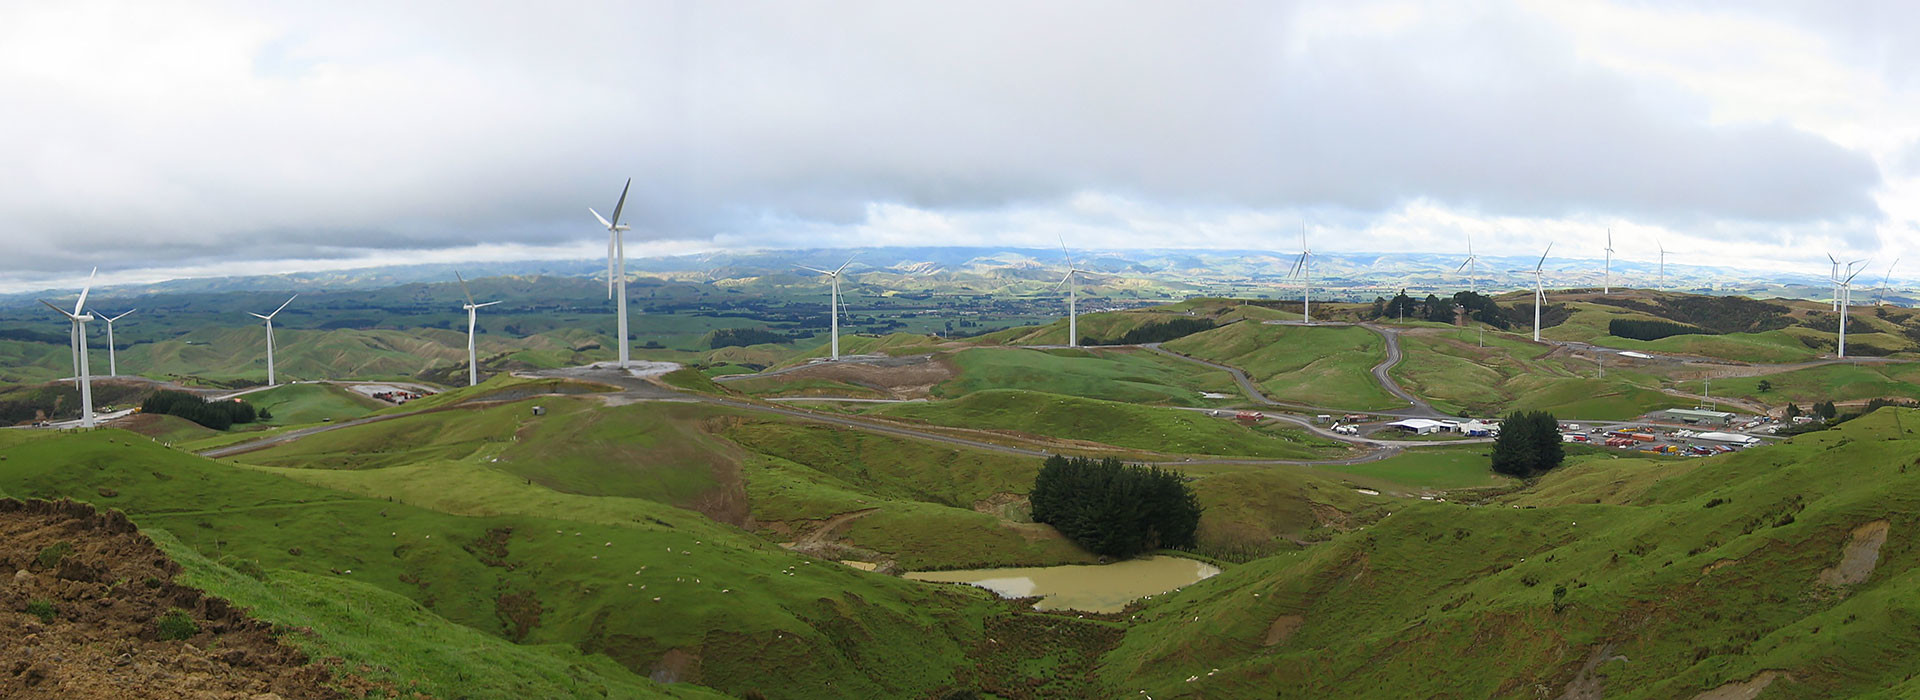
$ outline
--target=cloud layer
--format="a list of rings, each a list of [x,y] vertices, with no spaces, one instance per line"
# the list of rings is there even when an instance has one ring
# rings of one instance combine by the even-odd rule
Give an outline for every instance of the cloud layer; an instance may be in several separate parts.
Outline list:
[[[1916,81],[1904,64],[1860,46],[1906,47],[1857,10],[1806,17],[1806,9],[1649,8],[1598,3],[1465,3],[1444,8],[1398,3],[1125,3],[1089,2],[853,3],[337,4],[314,8],[41,3],[0,8],[0,87],[19,108],[1,111],[0,208],[1,276],[24,278],[97,263],[111,268],[205,266],[238,260],[404,259],[417,251],[485,244],[574,251],[597,235],[585,207],[608,209],[625,177],[635,177],[632,221],[644,237],[760,247],[941,235],[943,243],[1041,243],[1072,233],[1078,245],[1243,246],[1260,237],[1288,249],[1302,219],[1336,233],[1342,249],[1451,248],[1459,234],[1478,230],[1493,253],[1612,225],[1662,239],[1750,243],[1755,255],[1786,255],[1813,245],[1872,252],[1898,248],[1918,215]]]

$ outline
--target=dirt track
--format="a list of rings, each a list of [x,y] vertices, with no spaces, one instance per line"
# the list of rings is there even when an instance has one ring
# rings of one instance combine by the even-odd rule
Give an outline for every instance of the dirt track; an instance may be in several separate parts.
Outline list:
[[[309,664],[305,654],[276,640],[270,624],[249,617],[225,601],[171,581],[180,568],[118,512],[100,513],[81,503],[0,499],[0,571],[8,572],[0,586],[0,696],[8,698],[339,698],[327,667]],[[198,629],[184,639],[160,640],[158,618],[174,610],[184,611]]]

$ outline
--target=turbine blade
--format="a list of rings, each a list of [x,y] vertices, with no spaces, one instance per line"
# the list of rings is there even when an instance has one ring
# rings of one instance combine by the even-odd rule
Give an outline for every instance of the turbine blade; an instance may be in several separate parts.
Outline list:
[[[589,207],[589,211],[599,222],[603,228],[612,229],[614,228],[614,224],[601,215],[591,207]]]
[[[270,320],[269,316],[259,314],[251,312],[245,312],[249,315],[265,320]]]
[[[1473,261],[1470,257],[1469,259],[1465,260],[1456,268],[1456,272],[1466,269],[1468,265]]]
[[[823,275],[834,276],[836,273],[820,269],[802,265],[796,265],[797,268],[815,272]]]
[[[90,273],[88,280],[77,300],[73,315],[77,316],[83,313],[84,305],[92,284],[97,273],[97,265]]]
[[[273,312],[267,315],[269,319],[276,315],[290,304],[298,296],[297,292]]]
[[[1547,258],[1551,250],[1552,244],[1550,241],[1549,245],[1543,253],[1536,265],[1535,271],[1540,272],[1544,264],[1544,260]]]
[[[469,305],[473,305],[474,301],[467,284],[465,282],[463,277],[456,269],[456,277],[459,281],[460,285]]]
[[[68,318],[73,321],[78,314],[70,313],[65,309],[55,305],[41,298],[40,302],[59,313],[63,316]]]
[[[850,257],[847,261],[833,272],[833,274],[837,275],[848,266],[853,262],[854,258]]]
[[[481,308],[498,304],[503,302],[497,300],[489,302],[472,305],[476,308]]]
[[[624,186],[621,194],[612,215],[613,224],[616,225],[620,222],[625,200],[631,185],[631,178],[629,178]]]
[[[129,309],[129,310],[118,315],[107,319],[106,320],[109,324],[118,320],[132,313],[138,309]]]

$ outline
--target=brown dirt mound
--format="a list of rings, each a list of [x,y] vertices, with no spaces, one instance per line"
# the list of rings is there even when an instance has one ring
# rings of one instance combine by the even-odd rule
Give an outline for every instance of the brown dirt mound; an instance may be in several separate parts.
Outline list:
[[[792,379],[820,379],[842,382],[875,390],[888,398],[901,399],[929,398],[932,387],[953,378],[957,373],[948,356],[942,355],[935,356],[921,355],[886,359],[877,361],[825,363],[807,366],[788,372],[785,376]]]
[[[251,618],[224,600],[171,581],[180,568],[119,512],[102,513],[81,502],[0,500],[0,596],[0,698],[338,698],[327,668],[310,664],[303,653],[274,639],[270,624]],[[160,619],[175,610],[183,611],[195,629],[180,639],[162,640]]]

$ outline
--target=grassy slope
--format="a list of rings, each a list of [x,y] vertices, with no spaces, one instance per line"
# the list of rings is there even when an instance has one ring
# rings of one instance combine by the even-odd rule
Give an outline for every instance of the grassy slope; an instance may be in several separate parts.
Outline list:
[[[980,348],[962,351],[952,356],[960,376],[936,387],[933,393],[943,397],[956,397],[984,390],[1013,388],[1082,397],[1134,403],[1195,406],[1213,403],[1201,398],[1200,392],[1239,393],[1229,374],[1158,354],[1132,349],[1038,351],[997,348]]]
[[[255,406],[269,410],[273,415],[272,425],[291,425],[357,418],[389,405],[341,387],[327,384],[289,384],[248,395],[243,398]]]
[[[951,684],[963,650],[981,632],[980,619],[996,606],[976,592],[922,585],[801,558],[693,514],[640,499],[617,499],[622,518],[605,518],[605,509],[545,508],[559,493],[507,479],[489,481],[500,502],[533,499],[525,508],[504,507],[495,515],[457,515],[428,508],[469,488],[467,480],[445,481],[424,491],[367,488],[368,497],[184,455],[127,433],[103,431],[78,436],[6,434],[0,484],[14,496],[75,496],[125,510],[145,527],[163,527],[203,554],[256,559],[267,568],[362,582],[411,599],[452,622],[501,635],[508,633],[498,598],[512,593],[532,595],[540,605],[539,622],[525,638],[534,643],[571,643],[645,674],[670,649],[697,655],[699,682],[735,692],[758,689],[775,697],[816,697],[823,692],[888,696],[924,694]],[[503,557],[486,556],[488,533],[512,529]],[[117,495],[100,497],[95,490],[109,485]],[[779,685],[766,685],[772,669],[778,669]]]
[[[1841,401],[1886,397],[1920,398],[1920,365],[1908,364],[1886,365],[1826,365],[1760,377],[1714,379],[1712,390],[1715,395],[1741,397],[1776,404],[1783,402],[1807,403],[1830,400]],[[1758,385],[1763,379],[1771,384],[1769,392],[1759,392]]]
[[[1076,322],[1078,331],[1083,339],[1112,340],[1137,327],[1153,323],[1161,323],[1171,319],[1188,317],[1184,308],[1158,307],[1125,311],[1081,313]],[[971,340],[975,343],[997,345],[1068,345],[1068,321],[1064,317],[1064,302],[1061,319],[1044,325],[1015,327],[983,335]]]
[[[1429,400],[1438,409],[1449,412],[1468,411],[1479,416],[1514,410],[1547,410],[1563,416],[1593,419],[1624,419],[1662,408],[1690,405],[1687,400],[1658,392],[1659,378],[1618,368],[1609,370],[1604,378],[1597,377],[1597,367],[1590,362],[1548,357],[1551,348],[1496,334],[1484,335],[1485,348],[1478,347],[1483,338],[1470,331],[1450,331],[1435,335],[1402,335],[1403,361],[1392,370],[1394,378],[1410,391]]]
[[[951,401],[885,405],[871,410],[874,415],[920,420],[939,425],[1009,431],[1093,442],[1162,453],[1295,459],[1310,459],[1339,444],[1290,429],[1259,430],[1196,412],[1017,390],[992,390],[973,393]]]
[[[1166,342],[1166,349],[1217,363],[1233,366],[1245,371],[1271,398],[1326,405],[1344,409],[1365,410],[1400,408],[1405,405],[1376,385],[1368,371],[1385,358],[1384,342],[1374,333],[1361,327],[1301,327],[1242,322]]]
[[[1104,668],[1120,692],[1292,695],[1534,697],[1538,687],[1557,695],[1591,655],[1609,697],[1684,697],[1772,669],[1789,672],[1773,689],[1785,697],[1839,697],[1879,690],[1900,697],[1920,689],[1908,681],[1920,665],[1920,551],[1910,534],[1920,522],[1919,434],[1896,430],[1889,411],[1779,446],[1689,462],[1589,458],[1549,477],[1536,491],[1513,496],[1513,508],[1410,502],[1362,532],[1342,536],[1326,546],[1246,564],[1152,604]],[[1891,520],[1891,532],[1872,575],[1857,587],[1820,584],[1818,572],[1837,563],[1853,528],[1879,519]],[[1920,413],[1906,412],[1904,425],[1920,424]]]

